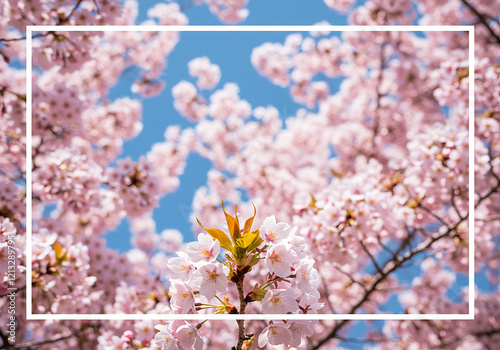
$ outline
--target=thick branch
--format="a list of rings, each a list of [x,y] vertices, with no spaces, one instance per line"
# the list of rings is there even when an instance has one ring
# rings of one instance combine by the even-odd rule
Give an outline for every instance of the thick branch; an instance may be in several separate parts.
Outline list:
[[[241,314],[245,314],[245,311],[247,303],[245,300],[244,292],[243,290],[244,274],[240,274],[238,277],[237,286],[238,294],[240,302],[240,309],[239,313]],[[238,326],[238,342],[236,348],[236,350],[242,350],[243,344],[245,340],[245,335],[244,320],[237,320]]]

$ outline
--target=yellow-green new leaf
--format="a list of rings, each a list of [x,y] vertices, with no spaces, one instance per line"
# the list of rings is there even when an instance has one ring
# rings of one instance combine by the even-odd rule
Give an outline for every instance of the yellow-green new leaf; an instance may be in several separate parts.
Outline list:
[[[256,214],[256,209],[254,204],[252,202],[252,204],[254,208],[254,215],[248,219],[246,221],[244,227],[243,233],[244,235],[250,232],[251,228],[252,225]]]
[[[239,224],[237,219],[226,213],[224,205],[222,201],[222,206],[228,226],[229,231],[234,243],[241,237],[241,234]],[[235,213],[236,211],[236,205],[235,207]]]
[[[60,262],[68,260],[67,259],[67,252],[63,250],[61,246],[58,243],[54,242],[53,245],[54,250],[56,259]]]
[[[237,245],[242,248],[243,248],[247,251],[251,251],[255,249],[263,243],[263,241],[261,237],[260,236],[259,231],[258,229],[254,231],[245,235],[239,240],[238,241]]]
[[[199,225],[214,239],[218,241],[221,247],[233,253],[234,253],[234,249],[231,241],[227,235],[222,230],[214,228],[205,228],[198,219],[196,219]]]
[[[264,242],[262,238],[260,237],[260,233],[259,229],[258,229],[254,231],[250,234],[255,234],[256,236],[255,240],[253,242],[247,249],[248,251],[252,251],[257,248]]]

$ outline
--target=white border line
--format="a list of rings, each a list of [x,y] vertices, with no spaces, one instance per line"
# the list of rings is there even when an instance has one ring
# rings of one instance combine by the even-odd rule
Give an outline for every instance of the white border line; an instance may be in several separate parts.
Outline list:
[[[27,27],[26,38],[26,48],[27,52],[26,61],[26,131],[26,204],[26,250],[27,248],[26,257],[26,307],[27,319],[30,319],[30,315],[32,314],[32,170],[33,166],[32,161],[32,48],[32,38],[31,29]]]
[[[205,314],[32,314],[32,284],[28,282],[28,275],[31,280],[32,270],[31,263],[27,263],[26,284],[26,304],[27,320],[180,320],[262,320],[277,319],[300,320],[470,320],[474,319],[474,236],[474,105],[474,26],[463,25],[453,26],[448,25],[438,26],[418,26],[411,25],[369,26],[329,25],[325,26],[311,25],[259,25],[237,26],[216,25],[170,26],[40,26],[26,26],[26,64],[27,68],[26,81],[26,156],[27,160],[26,179],[27,204],[26,213],[26,238],[27,260],[31,262],[32,250],[32,114],[32,31],[56,31],[60,32],[77,31],[162,31],[195,32],[199,31],[222,32],[232,31],[237,32],[289,32],[318,31],[343,32],[358,31],[362,32],[371,31],[416,31],[420,32],[457,31],[469,32],[469,219],[469,314],[463,314],[246,314],[242,315],[234,314],[211,315]]]
[[[118,25],[114,26],[98,25],[82,25],[68,26],[46,25],[31,25],[26,27],[28,32],[39,31],[56,31],[60,32],[77,31],[107,31],[111,32],[124,31],[149,31],[168,32],[172,31],[189,32],[205,31],[214,32],[224,32],[228,31],[241,32],[269,32],[326,31],[358,31],[362,32],[373,31],[379,31],[383,32],[392,31],[420,31],[433,32],[450,31],[454,32],[461,31],[473,31],[474,27],[470,25],[427,25],[423,26],[413,25],[389,25],[383,26],[369,25],[365,26],[349,25],[197,25],[181,26],[177,25],[169,26],[145,25]]]
[[[474,318],[468,314],[246,314],[242,315],[236,314],[32,314],[26,319],[31,320],[196,320],[200,321],[207,320],[303,320],[404,320],[470,320]]]
[[[474,50],[475,46],[474,37],[474,27],[469,30],[469,75],[468,79],[469,83],[469,164],[469,215],[468,219],[469,225],[469,297],[469,313],[474,319],[475,309],[475,211],[475,186],[474,181],[475,173],[474,169],[475,159],[475,125],[474,120],[475,116],[474,112],[475,108],[474,98],[475,94],[474,88],[475,82],[475,54]]]

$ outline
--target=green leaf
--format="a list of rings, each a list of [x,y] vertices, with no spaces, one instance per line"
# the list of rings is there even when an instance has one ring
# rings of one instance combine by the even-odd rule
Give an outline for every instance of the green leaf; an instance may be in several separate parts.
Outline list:
[[[226,213],[224,205],[222,201],[222,206],[228,226],[229,231],[231,235],[232,239],[234,243],[241,237],[241,234],[239,224],[237,218],[235,218]],[[235,205],[235,214],[237,209]]]
[[[244,226],[243,233],[244,235],[250,232],[251,228],[252,225],[256,214],[256,209],[254,204],[252,202],[252,204],[254,208],[254,215],[248,219],[246,221]]]
[[[205,228],[197,218],[196,219],[197,221],[200,226],[214,239],[218,241],[221,247],[233,253],[234,253],[234,249],[231,241],[227,235],[222,230],[214,228]]]

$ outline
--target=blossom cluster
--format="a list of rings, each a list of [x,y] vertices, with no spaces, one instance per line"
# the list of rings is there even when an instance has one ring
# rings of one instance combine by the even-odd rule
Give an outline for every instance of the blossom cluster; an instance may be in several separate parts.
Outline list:
[[[184,251],[177,252],[178,256],[168,259],[170,304],[169,313],[193,314],[213,309],[217,313],[245,313],[252,309],[266,314],[315,313],[323,307],[323,303],[319,302],[319,273],[314,267],[314,261],[305,255],[306,243],[305,239],[296,235],[297,228],[282,222],[277,222],[274,216],[266,217],[259,229],[252,231],[251,227],[256,214],[244,222],[240,222],[238,214],[234,217],[224,212],[226,220],[222,229],[201,227],[208,233],[200,233],[196,242],[189,242]],[[261,334],[258,341],[261,347],[268,343],[272,345],[299,346],[302,336],[311,335],[310,322],[286,321],[271,321]],[[195,343],[186,345],[184,331],[190,329],[193,335],[189,337],[194,341],[199,338],[196,326],[173,324],[159,326],[155,339],[158,345],[167,349],[176,347],[187,348]],[[249,277],[254,287],[249,288]],[[222,254],[220,249],[225,249],[226,253]]]

